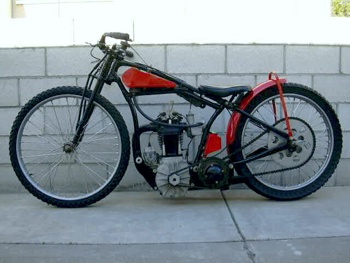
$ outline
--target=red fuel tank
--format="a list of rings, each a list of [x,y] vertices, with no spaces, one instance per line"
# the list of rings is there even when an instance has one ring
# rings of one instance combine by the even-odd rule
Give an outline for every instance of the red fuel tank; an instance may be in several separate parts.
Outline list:
[[[131,68],[127,70],[122,74],[122,80],[125,85],[129,88],[174,88],[176,87],[176,83],[170,81],[154,75],[137,69],[135,68]]]

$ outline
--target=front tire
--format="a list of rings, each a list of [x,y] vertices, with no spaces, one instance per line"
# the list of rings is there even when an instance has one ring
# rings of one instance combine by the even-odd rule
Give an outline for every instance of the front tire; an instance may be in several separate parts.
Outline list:
[[[22,108],[14,122],[10,136],[10,156],[12,165],[17,176],[26,189],[32,194],[41,200],[49,204],[60,207],[83,207],[94,203],[106,197],[120,182],[126,170],[129,161],[130,149],[128,130],[121,115],[111,103],[100,95],[96,95],[93,111],[80,142],[77,147],[73,147],[71,143],[75,133],[79,112],[79,106],[82,101],[88,102],[92,92],[87,91],[83,99],[83,89],[74,87],[60,87],[45,91],[34,97]]]
[[[235,168],[238,174],[246,176],[248,187],[261,195],[274,200],[295,200],[309,195],[317,190],[327,182],[336,168],[340,158],[342,146],[342,134],[338,118],[329,103],[318,93],[302,85],[288,83],[284,85],[284,94],[289,115],[291,119],[293,134],[300,146],[300,150],[293,153],[284,150],[264,158],[247,163],[236,165]],[[272,132],[264,133],[263,129],[246,117],[242,117],[237,132],[237,139],[232,149],[238,149],[253,141],[250,145],[234,156],[231,161],[241,161],[252,155],[258,149],[268,149],[281,143],[281,138]],[[270,88],[257,95],[247,108],[246,112],[278,128],[286,130],[282,108],[277,88]]]

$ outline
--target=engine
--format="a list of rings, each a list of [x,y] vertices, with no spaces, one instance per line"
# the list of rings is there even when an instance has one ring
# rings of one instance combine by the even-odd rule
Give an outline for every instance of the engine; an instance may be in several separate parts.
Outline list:
[[[143,159],[147,165],[151,167],[156,174],[156,182],[159,192],[165,197],[178,197],[185,196],[190,183],[190,178],[187,160],[185,157],[186,150],[183,149],[183,138],[187,128],[182,125],[187,123],[183,121],[185,117],[176,111],[172,110],[161,112],[155,121],[168,124],[172,124],[175,126],[165,125],[160,125],[157,129],[157,141],[159,145],[160,153],[156,152],[150,141],[143,152]]]
[[[186,124],[194,124],[194,117],[192,113],[188,113],[186,117],[179,113],[173,110],[171,105],[171,110],[162,112],[158,116],[154,123],[159,125],[154,125],[148,143],[143,152],[143,160],[147,166],[151,168],[155,174],[155,179],[157,187],[161,194],[165,197],[180,197],[185,195],[191,183],[201,187],[219,189],[227,186],[229,182],[230,169],[225,161],[215,157],[207,157],[202,159],[191,171],[191,175],[195,175],[190,183],[189,160],[194,160],[195,150],[195,135],[201,135],[200,129],[187,128]],[[214,134],[210,134],[207,142],[212,147],[206,147],[205,153],[209,149],[212,151],[220,150],[221,146],[221,140],[218,148],[215,142],[219,136]],[[157,139],[151,142],[151,135],[156,133]],[[185,142],[184,135],[187,135],[190,139],[190,143]],[[156,143],[159,147],[154,147]],[[192,143],[192,147],[188,147]],[[154,148],[158,148],[157,152]],[[168,125],[162,125],[163,123]]]
[[[177,156],[182,154],[181,149],[182,145],[184,128],[175,126],[161,126],[158,132],[158,139],[160,147],[162,148],[163,156]],[[175,111],[171,111],[171,113],[163,112],[158,115],[157,121],[164,123],[171,124],[186,124],[182,122],[183,118],[181,114]]]

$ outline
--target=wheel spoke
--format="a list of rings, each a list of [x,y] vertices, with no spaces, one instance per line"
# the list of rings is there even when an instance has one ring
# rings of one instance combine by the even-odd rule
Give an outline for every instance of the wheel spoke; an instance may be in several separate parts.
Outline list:
[[[337,148],[337,156],[335,160],[331,159],[336,148],[335,144],[340,142],[335,140],[335,133],[341,135],[337,119],[334,120],[331,106],[315,93],[308,89],[299,87],[294,89],[294,83],[287,87],[287,92],[284,94],[296,143],[300,146],[300,150],[292,152],[285,150],[279,152],[271,155],[270,159],[266,158],[255,160],[245,164],[240,164],[238,168],[238,172],[259,175],[250,179],[253,183],[250,185],[253,189],[258,188],[260,193],[264,192],[267,188],[276,190],[276,192],[269,191],[266,196],[275,197],[274,193],[279,196],[286,191],[291,191],[304,188],[312,184],[321,177],[331,162],[337,165],[340,155],[340,150]],[[268,145],[267,149],[271,149],[283,143],[284,139],[271,132],[267,132],[267,136],[258,137],[260,127],[252,122],[247,118],[243,126],[236,134],[241,134],[238,147],[239,148],[243,147],[242,153],[237,156],[238,160],[248,158],[264,146]],[[281,118],[273,125],[279,129],[286,130],[284,123],[283,116],[279,112],[281,105],[279,94],[267,93],[260,95],[259,101],[248,108],[247,112],[255,117],[268,123],[269,120]],[[318,187],[323,184],[314,184]],[[332,169],[335,170],[335,165],[333,164]],[[295,191],[296,195],[302,193]],[[329,178],[332,172],[328,172]],[[327,106],[327,111],[323,110]],[[244,145],[249,145],[249,147],[244,147]],[[325,183],[326,179],[322,178]]]
[[[111,192],[121,179],[120,175],[125,172],[129,158],[129,141],[127,129],[121,116],[109,102],[97,95],[94,104],[94,108],[81,141],[78,146],[71,146],[71,141],[75,135],[82,90],[78,88],[63,87],[46,91],[32,99],[23,109],[22,120],[16,123],[18,132],[15,140],[11,139],[10,151],[16,154],[11,154],[11,158],[15,158],[13,162],[18,162],[20,170],[19,175],[33,187],[28,189],[31,193],[44,201],[59,206],[70,207],[83,206],[97,201],[107,194],[96,194],[102,192]],[[91,94],[89,90],[85,96],[90,97]],[[112,180],[117,175],[118,179]],[[122,144],[124,147],[122,156]],[[89,101],[85,97],[84,101]],[[106,186],[112,184],[110,188]]]

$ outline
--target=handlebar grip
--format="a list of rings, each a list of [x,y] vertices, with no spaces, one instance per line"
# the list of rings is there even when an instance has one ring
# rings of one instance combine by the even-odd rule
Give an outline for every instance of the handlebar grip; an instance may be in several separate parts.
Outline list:
[[[130,58],[132,58],[134,55],[134,53],[130,51],[126,50],[125,53],[126,56]]]
[[[105,35],[112,38],[122,40],[129,41],[131,40],[129,34],[125,33],[113,32],[109,32],[111,33],[106,33]]]

